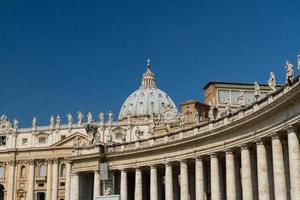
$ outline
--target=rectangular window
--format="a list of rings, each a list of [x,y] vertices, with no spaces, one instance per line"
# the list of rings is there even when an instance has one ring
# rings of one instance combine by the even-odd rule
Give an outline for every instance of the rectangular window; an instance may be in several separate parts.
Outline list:
[[[230,99],[230,93],[229,92],[231,91],[227,90],[219,90],[218,93],[218,103],[225,104],[226,103],[226,99],[229,97]]]
[[[5,146],[6,144],[6,136],[0,136],[0,146]]]
[[[45,144],[46,142],[46,138],[47,137],[43,136],[38,138],[38,142],[41,144]]]
[[[26,138],[22,138],[22,145],[27,145],[28,139]]]

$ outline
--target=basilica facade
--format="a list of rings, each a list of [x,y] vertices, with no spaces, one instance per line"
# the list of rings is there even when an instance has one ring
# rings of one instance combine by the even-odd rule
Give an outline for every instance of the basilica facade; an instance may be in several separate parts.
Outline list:
[[[210,82],[204,87],[205,97],[203,103],[189,100],[181,104],[181,109],[178,109],[170,97],[157,87],[155,76],[148,63],[139,88],[127,97],[121,108],[117,120],[110,111],[107,115],[100,113],[96,118],[90,113],[85,114],[78,112],[76,116],[67,115],[67,124],[62,124],[60,115],[50,117],[49,126],[38,126],[38,119],[33,116],[31,128],[19,128],[18,119],[11,120],[3,114],[0,120],[0,200],[94,200],[101,196],[109,196],[127,200],[270,200],[300,200],[300,146],[299,142],[300,126],[300,77],[295,75],[293,65],[287,61],[285,85],[277,85],[273,72],[267,84],[248,84],[221,82]],[[298,70],[300,66],[300,57],[298,57]]]

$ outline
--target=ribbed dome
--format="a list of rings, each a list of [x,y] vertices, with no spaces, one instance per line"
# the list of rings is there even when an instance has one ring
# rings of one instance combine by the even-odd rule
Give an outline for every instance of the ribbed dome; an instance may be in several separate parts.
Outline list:
[[[177,112],[177,109],[174,103],[168,95],[164,92],[156,87],[156,83],[154,77],[154,75],[150,68],[150,64],[148,62],[147,67],[147,71],[143,75],[143,79],[140,88],[132,93],[125,101],[122,106],[119,116],[119,120],[121,120],[129,117],[136,117],[149,116],[153,114],[157,114],[162,113],[167,106],[169,106],[174,109],[175,112]]]

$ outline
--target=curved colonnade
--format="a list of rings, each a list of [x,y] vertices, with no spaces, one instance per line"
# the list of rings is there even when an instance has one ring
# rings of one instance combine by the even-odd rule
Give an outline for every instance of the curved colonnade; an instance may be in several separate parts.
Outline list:
[[[300,111],[300,85],[298,80],[291,86],[286,85],[282,88],[257,101],[249,107],[242,109],[230,116],[209,122],[204,125],[179,130],[170,134],[139,141],[110,146],[108,146],[106,156],[114,176],[114,183],[115,193],[120,193],[122,200],[133,199],[148,199],[153,200],[164,199],[168,200],[173,199],[187,200],[191,199],[202,200],[210,199],[214,200],[233,199],[276,199],[281,200],[290,199],[295,200],[300,198],[300,148],[299,143]]]

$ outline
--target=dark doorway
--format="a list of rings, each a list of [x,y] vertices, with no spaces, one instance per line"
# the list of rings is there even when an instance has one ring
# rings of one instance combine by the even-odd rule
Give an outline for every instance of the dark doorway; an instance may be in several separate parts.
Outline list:
[[[43,192],[38,192],[37,195],[37,200],[45,200],[45,193]]]
[[[94,173],[92,172],[90,173],[82,173],[80,174],[79,189],[79,200],[93,200],[94,184]]]
[[[3,185],[0,184],[0,200],[4,200],[4,190],[5,190]]]

